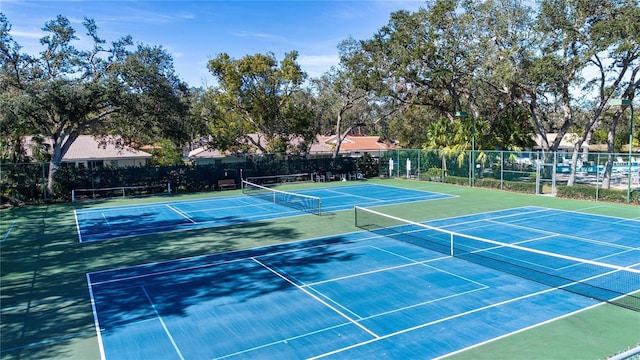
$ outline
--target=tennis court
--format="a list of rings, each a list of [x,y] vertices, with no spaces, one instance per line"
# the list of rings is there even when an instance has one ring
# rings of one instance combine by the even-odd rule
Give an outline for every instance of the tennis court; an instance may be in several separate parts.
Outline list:
[[[302,215],[308,212],[324,213],[349,209],[356,205],[361,206],[373,206],[449,198],[453,196],[447,194],[416,190],[385,185],[364,183],[366,184],[337,186],[299,190],[294,193],[282,193],[286,198],[275,202],[268,199],[274,192],[260,193],[255,196],[229,196],[187,201],[175,201],[142,205],[92,208],[75,210],[75,215],[79,242],[96,241],[122,237],[231,225],[255,221]],[[319,198],[322,203],[309,203],[309,197]]]
[[[575,292],[574,282],[550,286],[543,281],[529,281],[506,265],[502,272],[491,266],[482,266],[464,254],[492,253],[506,263],[527,265],[532,273],[569,274],[591,289],[606,289],[597,295],[620,305],[640,306],[637,296],[628,294],[640,289],[640,250],[634,242],[640,232],[640,221],[537,207],[528,207],[486,212],[428,222],[423,230],[457,236],[444,239],[442,250],[407,239],[419,233],[417,229],[399,229],[408,225],[364,209],[355,224],[370,230],[246,250],[183,259],[91,273],[87,275],[102,358],[208,359],[275,358],[439,358],[597,305],[601,302]],[[471,250],[465,239],[483,238],[497,243]],[[463,256],[446,254],[449,240],[451,253],[463,249]],[[525,247],[532,250],[528,254],[510,252]],[[546,252],[560,254],[557,258],[546,256]],[[592,268],[603,264],[595,276]],[[622,300],[613,296],[623,293]]]

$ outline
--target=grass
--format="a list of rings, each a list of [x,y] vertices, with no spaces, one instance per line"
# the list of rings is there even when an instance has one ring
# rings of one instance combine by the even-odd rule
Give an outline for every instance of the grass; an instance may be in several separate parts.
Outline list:
[[[66,204],[13,208],[0,211],[0,296],[1,304],[0,327],[0,359],[33,359],[56,358],[99,359],[98,344],[85,273],[95,271],[248,248],[355,231],[352,210],[329,213],[319,216],[304,216],[258,222],[242,225],[149,235],[85,243],[78,242],[73,210],[83,206],[113,206],[239,194],[239,190],[198,194],[182,194],[164,197],[115,200],[98,203],[76,205]],[[602,305],[492,342],[454,355],[455,359],[507,358],[512,359],[603,358],[640,343],[640,313],[609,305]],[[528,205],[534,205],[627,218],[640,218],[640,208],[631,206],[562,199],[440,184],[400,180],[372,180],[384,184],[454,194],[456,198],[380,207],[384,212],[416,221],[421,221]],[[323,184],[287,184],[287,188],[314,186],[342,185],[338,182]]]

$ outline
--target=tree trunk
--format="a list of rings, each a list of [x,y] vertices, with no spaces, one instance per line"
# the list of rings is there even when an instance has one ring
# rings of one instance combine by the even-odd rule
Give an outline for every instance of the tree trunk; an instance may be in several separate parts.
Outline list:
[[[342,140],[341,136],[341,131],[340,131],[342,123],[342,115],[343,111],[342,108],[338,114],[336,128],[336,145],[332,154],[332,161],[335,161],[339,153]]]
[[[54,184],[54,179],[55,173],[59,170],[61,165],[62,155],[58,150],[58,152],[54,151],[51,161],[49,163],[49,171],[47,179],[47,185],[46,189],[47,193],[47,197],[50,198],[55,195],[55,191],[53,186]]]
[[[74,141],[79,137],[79,133],[73,131],[71,135],[63,135],[57,134],[51,137],[52,144],[52,154],[49,166],[49,172],[47,182],[47,195],[52,198],[55,195],[54,182],[55,173],[59,170],[64,156],[67,152]]]

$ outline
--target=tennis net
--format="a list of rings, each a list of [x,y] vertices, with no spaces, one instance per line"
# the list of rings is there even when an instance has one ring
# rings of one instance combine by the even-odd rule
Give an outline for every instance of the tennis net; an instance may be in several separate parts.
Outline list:
[[[636,269],[573,257],[458,233],[399,218],[368,209],[355,207],[355,223],[357,227],[391,238],[452,256],[553,287],[640,312],[640,270]]]
[[[166,183],[164,184],[159,184],[136,186],[126,186],[102,188],[80,189],[73,189],[71,193],[71,198],[72,202],[77,202],[87,200],[104,200],[118,198],[127,198],[147,196],[152,196],[171,193],[171,183]]]
[[[246,195],[259,198],[263,200],[282,205],[296,209],[301,211],[319,215],[321,214],[321,198],[312,196],[277,190],[243,180],[242,181],[242,192]]]
[[[247,177],[246,180],[254,184],[263,185],[276,184],[292,182],[313,182],[313,174],[309,173],[299,173],[297,174],[275,175]]]

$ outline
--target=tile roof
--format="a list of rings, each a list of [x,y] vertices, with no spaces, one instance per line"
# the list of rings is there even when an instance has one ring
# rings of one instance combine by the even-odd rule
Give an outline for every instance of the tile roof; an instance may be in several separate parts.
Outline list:
[[[342,142],[340,149],[340,153],[348,153],[364,151],[381,151],[400,148],[394,144],[381,142],[379,136],[361,136],[355,135],[353,136],[347,136]],[[315,142],[311,146],[309,152],[311,154],[331,153],[335,147],[336,139],[336,135],[331,136],[318,136]],[[230,154],[213,149],[208,149],[205,147],[200,147],[189,152],[188,158],[221,158],[232,154]],[[249,135],[256,141],[259,139],[264,143],[263,137],[258,138],[256,134]],[[296,144],[295,138],[291,143]],[[256,153],[261,153],[256,148]]]
[[[381,142],[379,136],[359,136],[347,136],[342,142],[340,148],[340,152],[365,151],[382,150],[386,150],[400,148],[395,144]],[[335,146],[336,140],[337,140],[335,135],[331,136],[323,136],[322,141],[326,144],[331,147]]]

